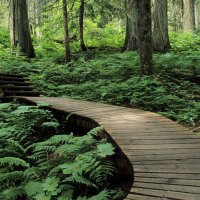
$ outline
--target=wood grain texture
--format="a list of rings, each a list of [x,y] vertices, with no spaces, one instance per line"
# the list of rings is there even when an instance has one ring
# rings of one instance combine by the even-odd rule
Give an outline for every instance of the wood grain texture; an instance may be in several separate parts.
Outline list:
[[[19,99],[25,99],[30,102],[47,102],[55,109],[82,116],[92,119],[102,126],[115,142],[122,151],[129,159],[134,169],[135,181],[129,194],[125,199],[128,200],[164,200],[168,199],[183,200],[200,200],[200,138],[185,128],[170,120],[164,117],[154,113],[139,110],[91,102],[70,99],[39,97],[16,97]]]

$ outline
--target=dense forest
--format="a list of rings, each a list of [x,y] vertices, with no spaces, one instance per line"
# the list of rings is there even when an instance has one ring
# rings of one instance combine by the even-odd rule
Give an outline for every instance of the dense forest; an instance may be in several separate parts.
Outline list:
[[[0,0],[0,74],[20,74],[29,78],[32,84],[43,96],[71,98],[106,103],[156,112],[200,134],[200,0],[109,0],[8,0]],[[64,131],[61,124],[53,117],[51,112],[42,109],[42,105],[33,106],[21,105],[15,102],[0,103],[0,157],[0,199],[34,199],[38,200],[67,199],[91,200],[122,199],[124,193],[118,186],[108,183],[112,175],[117,172],[113,163],[114,147],[104,139],[100,140],[96,138],[99,129],[95,129],[84,136],[68,135],[63,136]],[[45,151],[56,152],[62,152],[68,164],[63,163],[63,158],[57,158],[53,162],[45,161]],[[42,139],[39,135],[50,129],[48,137]],[[79,166],[83,166],[77,173],[73,173],[72,169]],[[66,152],[71,148],[70,153],[74,155],[72,159]],[[1,167],[10,162],[9,169]],[[63,180],[63,174],[68,176]],[[36,131],[34,139],[30,141]]]

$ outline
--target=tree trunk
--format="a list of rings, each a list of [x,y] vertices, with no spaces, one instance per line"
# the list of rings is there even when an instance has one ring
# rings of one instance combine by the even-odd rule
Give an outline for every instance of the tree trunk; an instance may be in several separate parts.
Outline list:
[[[183,26],[184,32],[191,32],[195,30],[195,0],[183,0],[184,4],[183,21]]]
[[[172,0],[172,20],[171,18],[172,22],[173,30],[175,31],[179,31],[183,29],[183,1],[181,0]]]
[[[66,62],[71,62],[71,58],[70,43],[69,33],[68,24],[68,18],[67,5],[67,1],[65,0],[63,0],[63,11],[64,27],[64,34],[65,48],[65,52]]]
[[[153,15],[152,20],[153,18],[153,47],[155,51],[161,52],[165,52],[169,51],[170,47],[169,37],[168,30],[168,11],[167,0],[153,0],[153,7],[152,11]]]
[[[29,26],[28,17],[27,5],[26,0],[11,0],[10,5],[10,33],[11,39],[12,53],[13,51],[13,47],[19,50],[20,55],[23,55],[28,57],[31,58],[35,57],[34,49],[33,46],[30,34]]]
[[[83,37],[84,27],[83,25],[84,21],[84,4],[85,4],[84,0],[81,0],[80,11],[79,21],[80,31],[80,46],[82,50],[83,51],[87,51],[87,49],[84,42],[84,35]]]
[[[126,18],[126,35],[124,47],[125,50],[137,50],[138,48],[138,26],[137,28],[138,20],[138,13],[137,4],[137,0],[126,0]]]
[[[138,14],[138,23],[139,43],[140,64],[141,73],[145,75],[149,75],[153,74],[153,68],[152,49],[152,32],[151,27],[152,29],[151,14],[151,4],[150,0],[137,0]]]
[[[195,9],[195,18],[196,20],[195,19],[196,25],[196,29],[199,30],[200,30],[200,1],[198,2],[196,2]]]

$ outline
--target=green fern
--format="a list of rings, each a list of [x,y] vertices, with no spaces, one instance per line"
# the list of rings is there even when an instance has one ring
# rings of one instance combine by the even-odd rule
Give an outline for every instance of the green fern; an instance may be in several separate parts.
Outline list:
[[[16,166],[16,167],[18,166],[26,168],[30,167],[30,164],[28,163],[24,160],[19,158],[11,157],[3,157],[5,158],[0,158],[0,166],[8,166],[12,167]]]
[[[5,200],[16,200],[20,198],[21,197],[25,196],[26,194],[23,187],[21,186],[17,187],[10,187],[10,188],[3,191],[0,195],[0,199]]]
[[[107,198],[108,194],[104,188],[109,187],[108,178],[114,174],[116,170],[113,163],[110,158],[114,153],[114,148],[111,144],[107,143],[106,139],[99,140],[95,139],[103,132],[103,127],[98,127],[92,130],[83,136],[74,136],[73,133],[64,135],[60,125],[52,116],[51,112],[38,108],[41,106],[21,106],[14,104],[5,104],[0,107],[1,112],[0,133],[0,199],[10,200],[14,199],[27,198],[27,200],[48,200],[59,199],[57,200],[69,199],[86,198]],[[55,135],[48,135],[48,130],[53,130]],[[89,197],[91,192],[98,195],[93,197]],[[6,108],[11,107],[10,110]]]

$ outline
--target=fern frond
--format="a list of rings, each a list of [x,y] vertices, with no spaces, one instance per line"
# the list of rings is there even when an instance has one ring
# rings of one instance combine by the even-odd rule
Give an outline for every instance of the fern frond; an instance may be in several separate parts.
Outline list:
[[[23,187],[21,186],[17,187],[11,187],[8,189],[4,190],[0,196],[1,199],[6,200],[15,200],[20,198],[18,197],[21,197],[25,195],[26,195],[26,194]]]
[[[67,156],[71,155],[73,157],[74,154],[77,154],[77,152],[81,152],[82,146],[80,146],[76,144],[64,144],[66,145],[62,145],[57,148],[55,152],[55,154],[59,154],[64,156],[67,155],[65,156],[69,155]]]
[[[90,200],[108,200],[112,199],[112,198],[108,190],[104,190],[102,191],[98,194],[87,199]]]
[[[99,162],[98,166],[94,167],[90,172],[90,177],[98,186],[105,185],[103,184],[107,181],[108,177],[113,176],[113,175],[116,171],[116,167],[115,169],[113,162],[106,160],[102,160],[104,161]]]
[[[101,126],[94,128],[87,133],[88,135],[97,136],[104,131],[104,128]]]
[[[18,152],[24,153],[25,151],[25,150],[21,144],[19,142],[12,139],[0,139],[0,144],[3,145],[4,144],[7,148],[12,149],[16,150],[14,151],[20,151]]]
[[[6,166],[4,165],[9,166],[19,166],[27,168],[30,167],[29,163],[28,163],[24,160],[19,158],[11,157],[3,157],[5,158],[0,158],[0,165],[2,166]]]
[[[37,167],[31,167],[29,168],[28,168],[23,172],[27,179],[28,180],[40,180],[41,178],[41,169]]]
[[[26,192],[27,196],[32,197],[36,195],[41,192],[42,192],[42,183],[40,182],[34,181],[30,181],[32,182],[28,182],[24,187],[24,188]]]
[[[97,188],[97,186],[88,179],[82,176],[76,175],[78,174],[73,174],[73,175],[67,178],[66,178],[61,182],[69,182],[76,183],[84,185],[88,187],[92,187]]]
[[[52,176],[54,177],[50,177],[46,178],[42,185],[43,192],[44,191],[48,193],[51,192],[49,193],[54,192],[54,193],[56,192],[59,185],[60,180],[56,177]]]
[[[0,157],[7,157],[5,156],[12,157],[18,157],[18,158],[22,157],[22,154],[18,152],[17,152],[13,149],[14,150],[6,149],[0,149]]]
[[[21,180],[25,179],[25,174],[21,171],[15,171],[13,172],[5,173],[1,173],[0,176],[0,183],[3,184],[3,182],[9,183],[7,182],[9,182],[13,184],[14,183],[19,180]]]
[[[67,144],[75,142],[74,141],[74,137],[72,133],[71,134],[63,135],[57,135],[53,136],[47,140],[43,142],[37,144],[41,145],[48,146],[50,145],[55,146],[57,146],[63,144]]]
[[[68,190],[62,193],[61,194],[58,198],[58,200],[71,200],[73,197],[73,192],[75,192],[71,189],[68,189]]]

